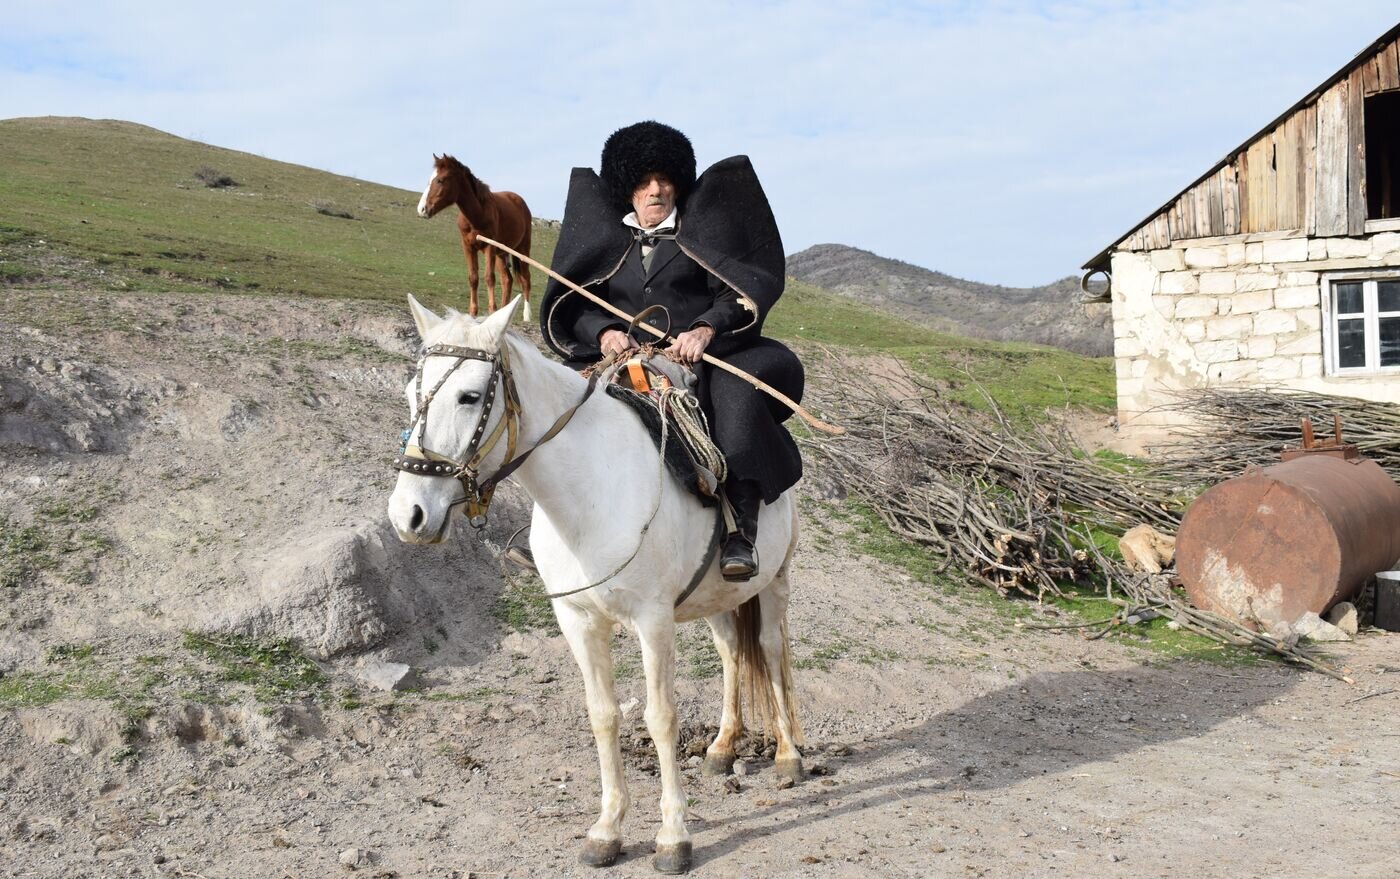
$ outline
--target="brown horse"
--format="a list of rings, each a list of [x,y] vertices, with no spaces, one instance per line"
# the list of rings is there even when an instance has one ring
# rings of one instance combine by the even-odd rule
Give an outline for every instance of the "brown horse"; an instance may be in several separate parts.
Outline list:
[[[529,256],[531,236],[531,214],[524,200],[515,192],[494,192],[459,161],[450,155],[434,156],[434,171],[416,209],[421,217],[429,219],[449,204],[456,204],[460,212],[457,223],[468,268],[468,277],[471,290],[469,312],[473,317],[478,315],[478,251],[486,251],[488,311],[493,313],[497,307],[495,295],[498,266],[502,279],[502,306],[512,299],[512,264],[520,285],[524,305],[522,318],[527,324],[530,320],[530,272],[519,258],[511,258],[476,240],[480,233]]]

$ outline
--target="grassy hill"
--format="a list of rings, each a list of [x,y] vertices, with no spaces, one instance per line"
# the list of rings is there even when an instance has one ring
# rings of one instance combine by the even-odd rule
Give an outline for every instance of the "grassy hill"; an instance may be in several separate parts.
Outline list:
[[[0,120],[0,280],[18,291],[28,284],[70,280],[91,288],[125,291],[222,291],[262,295],[365,298],[399,301],[410,292],[430,303],[466,307],[466,274],[452,213],[427,222],[415,215],[416,193],[185,140],[147,127],[126,122],[47,117]],[[981,401],[970,381],[983,383],[1007,408],[1019,413],[1068,404],[1107,409],[1113,406],[1112,362],[1033,345],[982,341],[936,332],[808,284],[794,281],[768,322],[771,335],[898,357],[923,373],[947,382],[973,405]],[[548,223],[536,223],[532,255],[548,263],[558,234]],[[211,188],[195,176],[204,168],[232,178],[236,185]],[[534,273],[534,288],[542,291],[544,276]]]

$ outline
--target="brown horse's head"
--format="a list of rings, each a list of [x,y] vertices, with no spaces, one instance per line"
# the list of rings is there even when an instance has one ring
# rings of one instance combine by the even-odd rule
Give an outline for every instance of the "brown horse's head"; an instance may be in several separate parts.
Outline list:
[[[464,198],[480,202],[489,191],[460,161],[449,155],[445,154],[440,157],[434,154],[434,171],[420,199],[417,210],[421,217],[430,218],[448,205],[460,202]]]

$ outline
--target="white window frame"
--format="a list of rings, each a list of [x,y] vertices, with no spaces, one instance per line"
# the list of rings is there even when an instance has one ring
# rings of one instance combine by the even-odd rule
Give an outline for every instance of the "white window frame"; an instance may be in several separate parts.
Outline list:
[[[1400,364],[1384,367],[1379,366],[1380,351],[1379,318],[1400,318],[1400,311],[1378,312],[1378,281],[1400,280],[1400,268],[1327,273],[1322,276],[1322,290],[1324,374],[1328,376],[1344,377],[1400,374]],[[1335,286],[1340,283],[1358,283],[1362,284],[1363,294],[1366,364],[1360,367],[1340,368],[1337,363],[1339,348],[1337,336],[1339,319],[1335,308]]]

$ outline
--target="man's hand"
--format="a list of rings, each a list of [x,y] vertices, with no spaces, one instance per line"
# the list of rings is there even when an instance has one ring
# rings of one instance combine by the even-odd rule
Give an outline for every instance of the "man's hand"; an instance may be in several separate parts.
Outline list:
[[[678,335],[671,349],[680,361],[686,363],[694,363],[700,360],[703,353],[712,340],[715,334],[714,329],[709,326],[701,325]]]
[[[623,332],[615,329],[607,329],[599,337],[599,344],[601,351],[604,356],[622,353],[637,346],[630,336]]]

